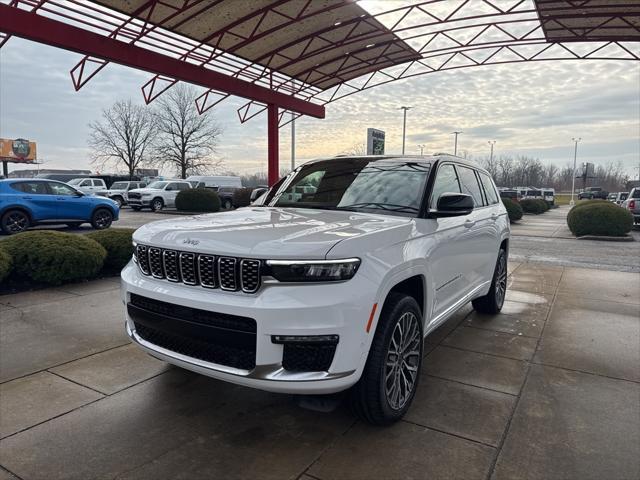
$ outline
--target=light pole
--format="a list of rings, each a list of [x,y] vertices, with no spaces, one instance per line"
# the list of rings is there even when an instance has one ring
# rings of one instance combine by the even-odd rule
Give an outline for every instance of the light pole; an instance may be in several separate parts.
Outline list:
[[[570,206],[574,206],[575,204],[574,200],[575,184],[575,176],[577,165],[577,147],[580,140],[581,142],[581,137],[575,138],[576,137],[572,138],[572,139],[575,145],[574,146],[574,162],[572,180],[572,188],[571,195]]]
[[[420,156],[423,156],[423,151],[426,145],[422,144],[418,145],[418,146],[420,149]]]
[[[291,125],[291,170],[292,172],[295,168],[295,113],[291,111],[291,120],[292,118]]]
[[[458,135],[464,132],[459,131],[455,131],[451,134],[455,136],[454,145],[454,156],[457,156]]]
[[[490,155],[490,164],[492,164],[494,151],[494,146],[496,142],[495,140],[493,141],[488,141],[488,144],[489,142],[491,148]]]
[[[400,109],[403,110],[403,124],[402,145],[402,155],[406,154],[405,153],[405,145],[406,125],[406,120],[407,110],[408,110],[414,107],[408,106],[401,106]]]

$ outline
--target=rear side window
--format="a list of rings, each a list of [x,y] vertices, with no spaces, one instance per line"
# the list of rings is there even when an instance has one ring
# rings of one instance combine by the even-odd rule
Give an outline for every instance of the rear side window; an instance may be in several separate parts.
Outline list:
[[[478,171],[488,204],[497,204],[499,201],[499,199],[492,181],[488,174]]]
[[[480,185],[473,169],[461,166],[457,167],[462,192],[472,196],[475,206],[484,206]]]
[[[15,183],[12,183],[11,186],[14,190],[29,194],[47,194],[49,193],[44,182],[19,182]]]
[[[178,183],[177,186],[177,190],[183,191],[181,190],[187,190],[191,188],[191,185],[187,183]]]

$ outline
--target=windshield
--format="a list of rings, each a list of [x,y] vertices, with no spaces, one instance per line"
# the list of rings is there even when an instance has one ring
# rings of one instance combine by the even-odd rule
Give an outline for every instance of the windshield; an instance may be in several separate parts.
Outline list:
[[[111,189],[116,190],[123,190],[127,188],[127,183],[125,182],[116,182],[112,184]]]
[[[406,161],[373,160],[366,158],[328,160],[315,163],[300,169],[290,181],[285,182],[272,201],[272,206],[348,210],[374,210],[380,213],[387,213],[416,215],[419,211],[430,167],[429,163]]]
[[[156,189],[163,189],[168,183],[169,182],[160,181],[156,181],[149,184],[147,188]]]
[[[66,183],[69,185],[77,185],[84,180],[86,180],[83,178],[77,178],[73,179]]]

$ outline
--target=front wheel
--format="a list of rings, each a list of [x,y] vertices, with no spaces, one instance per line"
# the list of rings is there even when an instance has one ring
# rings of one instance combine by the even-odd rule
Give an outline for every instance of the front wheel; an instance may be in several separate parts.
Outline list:
[[[223,205],[224,207],[224,209],[229,210],[233,208],[233,205],[231,200],[225,200]]]
[[[94,212],[91,221],[91,223],[94,229],[99,230],[105,229],[111,226],[113,219],[113,214],[109,210],[105,209],[99,209]]]
[[[24,212],[20,210],[9,210],[3,214],[0,220],[0,226],[3,232],[9,235],[25,231],[30,225],[30,220],[28,215]]]
[[[506,294],[507,282],[507,255],[505,249],[500,249],[490,289],[487,295],[474,299],[472,302],[474,309],[480,313],[495,314],[500,312],[503,306]]]
[[[423,352],[422,317],[420,309],[414,298],[402,294],[392,293],[387,299],[381,313],[377,329],[369,353],[366,365],[361,378],[351,391],[351,403],[356,414],[371,424],[384,425],[398,421],[408,410],[414,397],[418,384]]]
[[[123,198],[119,196],[115,196],[115,197],[110,198],[114,201],[118,207],[119,208],[121,208],[124,203],[124,202]]]

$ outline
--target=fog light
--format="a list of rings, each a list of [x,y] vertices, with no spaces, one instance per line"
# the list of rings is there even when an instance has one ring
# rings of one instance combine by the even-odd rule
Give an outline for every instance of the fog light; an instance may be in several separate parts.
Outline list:
[[[337,345],[339,341],[339,335],[316,335],[302,336],[280,335],[272,335],[271,337],[272,343],[277,344],[322,344]]]

